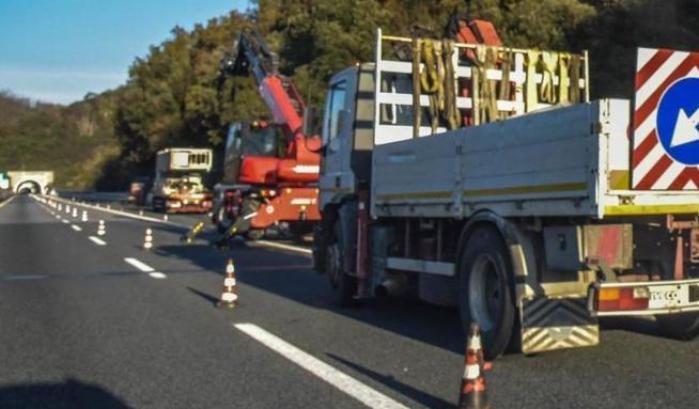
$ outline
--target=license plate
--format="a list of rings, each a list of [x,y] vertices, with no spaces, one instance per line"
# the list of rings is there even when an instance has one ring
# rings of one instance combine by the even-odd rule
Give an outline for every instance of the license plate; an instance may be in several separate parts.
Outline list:
[[[686,305],[689,301],[687,287],[686,285],[659,285],[650,287],[650,292],[649,309],[656,309],[675,307]]]

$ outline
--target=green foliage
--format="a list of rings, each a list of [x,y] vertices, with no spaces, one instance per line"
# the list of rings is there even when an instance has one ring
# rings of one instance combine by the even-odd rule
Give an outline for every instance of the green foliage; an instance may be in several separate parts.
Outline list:
[[[59,184],[108,188],[124,187],[130,176],[151,173],[155,151],[170,146],[200,146],[221,147],[227,126],[231,121],[248,121],[271,116],[251,78],[239,77],[219,81],[219,62],[243,28],[252,27],[263,34],[271,48],[280,54],[280,70],[292,78],[306,100],[317,106],[322,105],[327,81],[332,74],[355,63],[372,60],[375,32],[380,26],[386,33],[407,36],[417,32],[442,36],[451,14],[466,12],[469,17],[493,21],[506,46],[577,51],[590,49],[593,96],[631,96],[636,46],[661,47],[699,50],[699,0],[292,0],[257,0],[255,11],[250,14],[232,13],[195,26],[190,32],[175,26],[169,39],[151,48],[147,56],[135,60],[130,69],[128,83],[116,90],[100,95],[87,95],[84,101],[65,108],[41,105],[33,108],[25,101],[5,95],[0,96],[0,144],[0,169],[14,167],[49,167],[58,170]]]

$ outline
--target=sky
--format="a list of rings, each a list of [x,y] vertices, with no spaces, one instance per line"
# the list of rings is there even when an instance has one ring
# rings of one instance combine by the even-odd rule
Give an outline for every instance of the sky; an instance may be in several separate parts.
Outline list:
[[[150,45],[157,45],[170,36],[171,29],[177,25],[189,30],[197,23],[206,23],[209,19],[228,14],[232,9],[244,10],[252,4],[251,0],[0,0],[0,91],[9,91],[15,95],[41,101],[65,104],[80,100],[88,93],[112,89],[126,82],[129,67],[136,57],[146,56]]]

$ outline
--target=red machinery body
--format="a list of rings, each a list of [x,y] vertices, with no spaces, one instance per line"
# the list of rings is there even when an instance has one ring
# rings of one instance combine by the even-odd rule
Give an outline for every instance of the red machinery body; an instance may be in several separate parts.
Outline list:
[[[259,207],[257,215],[251,219],[251,227],[257,229],[264,229],[273,225],[278,221],[311,221],[320,220],[320,216],[319,209],[317,205],[318,191],[316,188],[298,188],[288,188],[280,190],[275,196],[270,198]]]
[[[305,105],[303,99],[291,80],[278,72],[276,56],[268,47],[260,35],[251,31],[243,31],[230,58],[222,60],[222,73],[231,75],[252,74],[258,85],[258,90],[271,112],[272,124],[263,126],[274,126],[284,133],[284,142],[276,156],[240,155],[240,171],[237,183],[247,187],[238,187],[225,193],[224,205],[229,218],[238,224],[237,231],[242,233],[247,229],[263,229],[279,222],[304,222],[320,220],[318,205],[318,191],[316,185],[319,179],[321,139],[316,135],[305,135],[303,129]],[[244,203],[245,197],[248,201],[254,201],[255,207]],[[245,219],[245,223],[238,223],[240,219]]]

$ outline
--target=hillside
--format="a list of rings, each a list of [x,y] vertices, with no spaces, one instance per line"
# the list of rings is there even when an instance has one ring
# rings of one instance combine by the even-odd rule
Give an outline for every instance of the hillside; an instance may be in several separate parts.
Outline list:
[[[339,2],[331,0],[259,0],[256,13],[250,14],[231,13],[196,26],[190,31],[175,27],[169,39],[151,49],[144,58],[136,58],[130,69],[128,82],[117,90],[90,98],[67,107],[42,105],[32,108],[24,101],[5,95],[0,99],[3,119],[0,123],[0,167],[52,168],[57,170],[58,184],[69,188],[123,188],[130,176],[149,172],[155,151],[169,145],[221,146],[227,123],[234,120],[251,120],[268,113],[249,78],[230,79],[221,84],[217,80],[218,62],[244,26],[255,27],[263,33],[272,47],[280,53],[282,71],[293,77],[304,96],[314,105],[322,104],[325,83],[332,73],[355,62],[371,59],[374,30],[380,26],[387,32],[409,36],[417,26],[421,31],[443,36],[450,14],[466,11],[472,18],[484,18],[494,22],[506,44],[518,47],[532,47],[576,51],[589,48],[591,55],[592,96],[631,96],[635,47],[639,45],[699,49],[698,0],[462,0],[350,0]]]

